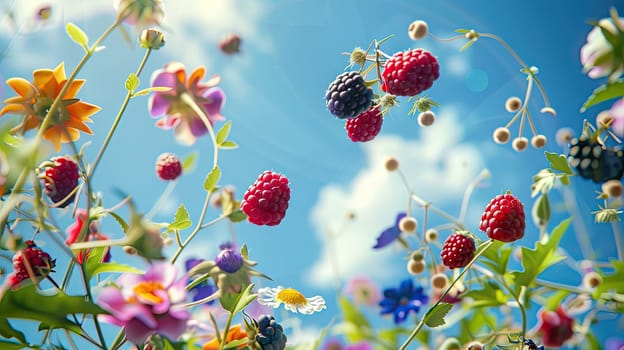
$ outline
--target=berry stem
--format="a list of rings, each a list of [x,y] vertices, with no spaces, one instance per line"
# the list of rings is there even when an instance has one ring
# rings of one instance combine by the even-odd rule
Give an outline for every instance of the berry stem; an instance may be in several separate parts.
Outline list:
[[[177,184],[177,181],[168,181],[168,183],[165,189],[159,197],[148,213],[144,216],[148,220],[154,216],[157,212],[159,208],[171,194],[175,188]]]
[[[514,58],[523,68],[528,68],[527,64],[525,63],[513,49],[510,45],[501,38],[498,36],[493,34],[487,33],[479,33],[477,34],[481,37],[486,37],[498,41]]]
[[[209,133],[211,140],[213,144],[213,149],[214,153],[213,156],[213,168],[216,168],[218,165],[218,158],[219,146],[216,139],[213,126],[207,116],[205,112],[188,93],[182,93],[180,97],[182,101],[188,105],[200,118],[205,125]]]
[[[398,350],[406,350],[408,345],[410,344],[425,324],[426,321],[431,313],[442,301],[459,280],[460,281],[465,274],[470,270],[472,266],[478,259],[495,241],[490,239],[482,244],[480,248],[473,258],[466,266],[458,276],[449,285],[442,294],[434,305],[430,307],[414,329],[410,334],[406,340],[401,346]]]
[[[199,305],[215,300],[221,296],[221,292],[222,291],[218,290],[217,291],[210,295],[204,298],[197,301],[191,302],[183,305],[183,307],[189,308],[194,306]]]
[[[227,339],[227,335],[229,331],[229,330],[234,314],[233,312],[229,312],[228,317],[226,321],[226,324],[224,329],[223,338],[219,343],[219,350],[223,350],[225,345],[225,340]]]

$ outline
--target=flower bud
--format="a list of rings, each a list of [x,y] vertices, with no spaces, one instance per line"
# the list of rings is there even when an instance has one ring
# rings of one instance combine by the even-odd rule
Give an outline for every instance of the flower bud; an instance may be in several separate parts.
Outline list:
[[[566,146],[569,144],[573,137],[573,133],[572,129],[565,127],[567,128],[562,128],[557,131],[555,137],[556,141],[559,146]]]
[[[622,181],[615,179],[611,179],[613,180],[609,180],[602,184],[602,192],[606,194],[611,198],[616,198],[621,196],[623,191]]]
[[[418,40],[423,38],[427,35],[428,31],[428,26],[426,22],[421,20],[417,20],[413,22],[409,25],[408,32],[408,36],[413,40]]]
[[[606,110],[599,113],[596,118],[596,123],[598,127],[602,127],[605,128],[610,127],[614,119],[609,110]]]
[[[239,35],[233,33],[227,35],[223,37],[219,44],[219,48],[220,48],[222,52],[228,55],[234,54],[240,52],[240,47],[242,40]]]
[[[164,34],[160,31],[152,28],[148,28],[143,30],[139,38],[139,43],[142,48],[148,49],[152,49],[156,50],[159,49],[165,45]]]
[[[438,232],[436,229],[430,228],[432,229],[428,229],[425,234],[425,240],[428,242],[432,242],[437,240],[438,236]]]

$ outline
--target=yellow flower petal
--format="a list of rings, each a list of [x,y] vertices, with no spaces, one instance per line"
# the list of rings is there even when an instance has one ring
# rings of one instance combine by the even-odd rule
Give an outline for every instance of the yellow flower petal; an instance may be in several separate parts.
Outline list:
[[[40,91],[45,96],[53,98],[57,96],[59,89],[59,82],[55,78],[54,71],[47,69],[36,70],[33,74],[34,80],[34,84]]]
[[[24,106],[20,104],[8,104],[0,110],[0,116],[4,116],[3,115],[8,113],[13,114],[22,114],[26,112],[27,108]]]
[[[36,89],[28,80],[21,78],[17,77],[15,78],[11,78],[5,81],[8,85],[20,96],[27,98],[31,98],[36,95]]]
[[[64,96],[63,99],[69,99],[74,98],[85,82],[85,80],[83,79],[75,79],[71,84]],[[66,81],[61,85],[61,90],[64,86]]]
[[[88,117],[98,112],[101,108],[98,106],[88,103],[80,101],[81,102],[74,103],[66,107],[66,108],[70,115],[75,116],[81,119]]]

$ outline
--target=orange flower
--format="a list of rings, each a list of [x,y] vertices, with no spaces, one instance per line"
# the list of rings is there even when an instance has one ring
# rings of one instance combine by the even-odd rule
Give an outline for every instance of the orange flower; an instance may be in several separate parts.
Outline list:
[[[63,63],[60,63],[54,70],[46,69],[41,69],[33,71],[33,84],[22,78],[10,78],[6,82],[18,95],[2,102],[6,104],[0,111],[0,117],[7,113],[18,114],[23,114],[24,118],[20,124],[11,131],[23,133],[28,130],[40,127],[44,118],[53,102],[67,82]],[[75,97],[86,80],[75,79],[70,85],[63,97],[57,111],[51,117],[52,119],[43,133],[43,138],[50,141],[59,152],[61,144],[76,140],[80,137],[79,130],[92,135],[91,129],[84,123],[91,122],[90,116],[99,111],[100,107],[81,101]]]
[[[226,344],[236,340],[247,338],[248,334],[242,328],[240,324],[238,324],[231,327],[228,332],[226,339]],[[219,343],[216,337],[209,342],[205,343],[202,348],[202,350],[219,350]],[[238,346],[238,349],[243,349],[247,344],[247,342]]]

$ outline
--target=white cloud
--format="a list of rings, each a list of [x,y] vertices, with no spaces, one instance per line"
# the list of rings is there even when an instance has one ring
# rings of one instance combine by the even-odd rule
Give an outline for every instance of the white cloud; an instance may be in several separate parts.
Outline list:
[[[459,204],[466,186],[482,171],[483,162],[481,154],[475,146],[461,143],[463,130],[458,116],[459,111],[452,107],[445,107],[440,110],[435,124],[423,131],[419,140],[408,140],[395,136],[381,136],[364,146],[367,165],[345,186],[330,184],[321,189],[318,201],[312,210],[311,219],[316,231],[322,242],[322,248],[318,258],[308,272],[310,283],[327,286],[335,283],[337,276],[341,279],[355,274],[364,273],[379,281],[390,281],[394,276],[388,271],[401,271],[404,261],[397,258],[397,252],[390,247],[375,252],[372,247],[381,231],[394,223],[397,212],[406,210],[408,194],[397,173],[388,173],[383,166],[385,158],[392,155],[397,158],[411,188],[417,195],[439,207],[449,203]],[[349,211],[355,212],[356,218],[344,226],[345,214]],[[333,243],[328,237],[328,232],[336,232]],[[421,212],[417,212],[416,217],[421,216]]]
[[[442,67],[446,67],[447,71],[452,75],[456,77],[463,77],[467,72],[469,67],[469,63],[468,59],[464,56],[457,54],[449,56],[446,60],[446,64]]]

